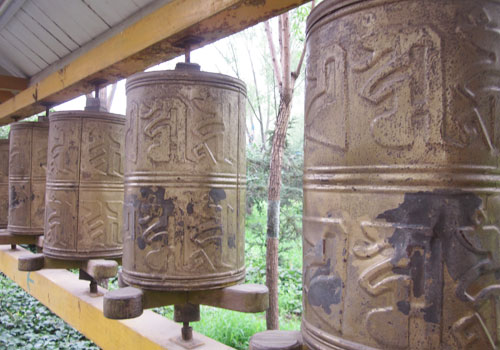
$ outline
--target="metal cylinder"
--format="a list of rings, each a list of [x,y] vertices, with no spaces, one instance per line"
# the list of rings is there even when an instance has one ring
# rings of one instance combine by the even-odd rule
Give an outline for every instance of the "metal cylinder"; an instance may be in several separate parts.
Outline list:
[[[307,24],[307,48],[304,201],[304,307],[302,334],[310,349],[411,349],[462,350],[497,349],[500,345],[499,315],[500,275],[500,171],[498,162],[500,142],[500,21],[500,7],[497,1],[475,0],[366,0],[331,0],[322,3],[312,11]]]
[[[9,160],[9,139],[2,139],[0,142],[0,229],[4,229],[7,228],[8,222],[8,217],[9,199],[8,192]]]
[[[66,260],[76,260],[96,258],[109,258],[120,257],[122,252],[123,171],[125,118],[121,115],[101,112],[80,111],[54,112],[50,117],[49,144],[48,142],[45,230],[43,252],[48,257]]]
[[[46,174],[48,131],[49,123],[45,121],[39,122],[18,122],[11,124],[10,133],[9,160],[9,191],[8,230],[12,235],[43,235],[43,224],[45,209],[45,190]]]
[[[156,290],[197,290],[218,288],[243,281],[245,273],[244,261],[245,164],[245,113],[246,91],[244,83],[239,80],[218,74],[200,72],[198,65],[180,64],[175,71],[154,72],[138,74],[127,80],[127,115],[125,185],[123,279],[128,284]]]

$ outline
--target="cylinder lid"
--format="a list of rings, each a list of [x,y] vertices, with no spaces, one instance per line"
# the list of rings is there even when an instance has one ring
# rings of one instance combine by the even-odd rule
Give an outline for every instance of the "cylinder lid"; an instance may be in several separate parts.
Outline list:
[[[45,121],[39,121],[37,122],[17,122],[10,124],[11,130],[16,129],[26,129],[35,128],[48,128],[49,124],[49,122]]]
[[[367,0],[326,0],[314,8],[311,12],[307,19],[306,28],[306,36],[314,25],[322,19],[339,10],[352,5],[360,3],[367,2]]]
[[[114,122],[116,123],[125,124],[125,116],[120,114],[116,114],[107,112],[93,111],[61,111],[50,114],[50,120],[52,121],[72,119],[98,119],[104,121]]]
[[[137,73],[128,78],[126,84],[126,89],[127,93],[133,88],[144,85],[167,83],[171,84],[176,83],[203,84],[218,85],[222,88],[235,89],[246,95],[246,86],[244,82],[239,79],[224,74],[205,72],[201,71],[199,65],[194,63],[177,63],[175,70],[169,70],[146,72]]]

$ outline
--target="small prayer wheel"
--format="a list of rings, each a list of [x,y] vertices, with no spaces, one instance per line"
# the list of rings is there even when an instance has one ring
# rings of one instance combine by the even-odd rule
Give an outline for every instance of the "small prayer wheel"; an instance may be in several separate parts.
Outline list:
[[[474,0],[365,0],[332,0],[322,2],[312,11],[307,24],[307,51],[304,189],[304,272],[304,307],[302,332],[309,349],[361,350],[394,349],[471,350],[498,349],[500,345],[500,187],[500,7],[498,1]]]
[[[0,142],[0,229],[4,229],[7,228],[8,222],[8,217],[9,199],[8,193],[9,159],[9,139],[2,139]]]
[[[172,71],[152,72],[136,74],[127,81],[127,114],[125,182],[123,279],[127,284],[155,290],[193,290],[221,288],[244,280],[244,226],[246,169],[245,154],[245,117],[246,87],[240,80],[218,74],[201,72],[198,65],[181,63]]]
[[[45,223],[45,235],[43,250],[44,256],[65,260],[85,260],[95,258],[113,258],[120,257],[122,253],[123,169],[124,141],[124,130],[125,120],[124,116],[110,113],[90,111],[66,111],[51,113],[49,135],[47,165],[47,185]]]
[[[9,154],[9,202],[7,231],[15,235],[42,235],[44,231],[43,224],[45,209],[45,192],[47,153],[48,131],[49,123],[45,121],[37,122],[18,122],[11,124]]]

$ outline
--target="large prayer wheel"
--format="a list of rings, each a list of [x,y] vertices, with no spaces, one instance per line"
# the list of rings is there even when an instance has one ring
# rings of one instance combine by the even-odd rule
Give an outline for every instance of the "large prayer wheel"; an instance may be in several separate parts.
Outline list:
[[[45,121],[37,122],[18,122],[11,124],[10,133],[9,162],[9,199],[8,222],[7,230],[13,235],[42,235],[44,231],[43,224],[45,209],[45,190],[46,174],[48,131],[49,123]]]
[[[227,76],[199,71],[199,65],[181,64],[173,71],[139,73],[127,80],[127,115],[125,185],[123,278],[126,283],[146,289],[165,290],[194,290],[218,288],[243,281],[245,273],[244,262],[244,222],[245,200],[245,114],[246,90],[243,82]]]
[[[498,1],[460,0],[382,0],[350,1],[330,0],[322,3],[312,11],[307,23],[307,51],[304,200],[304,308],[302,334],[310,349],[361,350],[378,349],[491,350],[500,348],[500,189],[499,151],[500,147],[500,7]]]
[[[9,139],[2,139],[0,142],[0,229],[4,229],[7,228],[8,222],[8,217],[9,199],[8,192],[9,158]]]
[[[121,115],[102,112],[84,111],[69,111],[51,113],[49,134],[45,228],[45,236],[43,250],[44,255],[58,259],[71,260],[120,257],[122,253],[123,168],[125,118]]]

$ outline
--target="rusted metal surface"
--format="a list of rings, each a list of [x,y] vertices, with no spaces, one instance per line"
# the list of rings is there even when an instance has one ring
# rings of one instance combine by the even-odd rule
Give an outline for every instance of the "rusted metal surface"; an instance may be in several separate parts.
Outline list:
[[[44,255],[54,258],[71,260],[120,257],[122,253],[123,170],[125,118],[121,115],[100,112],[78,111],[58,112],[51,114],[47,165],[47,190],[46,203]]]
[[[498,349],[500,345],[499,317],[500,273],[500,203],[498,158],[500,142],[498,105],[500,84],[500,8],[496,1],[446,0],[441,1],[419,0],[397,1],[325,1],[315,9],[308,20],[305,147],[304,208],[304,310],[302,329],[305,341],[311,349],[410,349],[461,350]]]
[[[8,206],[9,202],[8,198],[8,192],[9,158],[9,139],[0,140],[0,229],[6,229],[8,222]]]
[[[127,81],[127,115],[125,179],[123,279],[127,284],[155,290],[188,290],[217,288],[242,281],[244,277],[244,221],[246,168],[245,157],[245,85],[239,80],[222,75],[202,72],[183,63],[180,69],[173,71],[154,72],[135,75]]]
[[[24,235],[43,235],[43,224],[45,209],[45,191],[48,133],[49,122],[20,122],[11,124],[9,154],[9,192],[8,231],[13,234]]]

